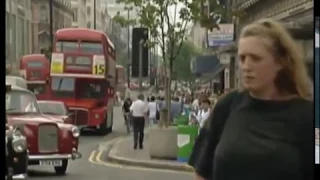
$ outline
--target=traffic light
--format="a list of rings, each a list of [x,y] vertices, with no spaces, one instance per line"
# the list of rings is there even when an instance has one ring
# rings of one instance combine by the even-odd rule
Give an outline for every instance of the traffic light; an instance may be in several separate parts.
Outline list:
[[[142,40],[145,42],[147,42],[148,38],[148,29],[146,28],[133,28],[132,33],[132,63],[131,67],[132,77],[139,77],[139,53],[140,41]],[[143,47],[142,56],[142,75],[143,77],[147,77],[149,73],[149,57],[148,48],[145,44]]]

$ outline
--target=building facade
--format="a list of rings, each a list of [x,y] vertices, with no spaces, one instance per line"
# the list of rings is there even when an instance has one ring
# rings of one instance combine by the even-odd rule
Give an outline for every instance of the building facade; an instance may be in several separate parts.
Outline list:
[[[86,27],[90,29],[91,29],[103,30],[102,23],[101,25],[102,19],[102,12],[103,10],[101,6],[101,0],[86,0],[86,7],[87,23]],[[95,18],[94,15],[94,14],[96,14]]]
[[[228,12],[238,12],[242,16],[234,17],[227,17],[226,22],[235,24],[235,41],[237,41],[241,30],[245,25],[257,20],[264,18],[269,18],[284,22],[288,29],[304,51],[305,55],[305,60],[312,78],[313,70],[313,35],[314,37],[313,30],[313,0],[220,0],[220,3],[224,4]],[[236,43],[233,43],[229,45],[220,47],[217,53],[221,63],[226,67],[224,70],[213,77],[209,77],[215,81],[219,81],[222,89],[235,88],[241,87],[240,71],[238,65],[236,57]],[[188,37],[188,40],[194,43],[198,47],[206,49],[207,40],[206,31],[200,25],[196,24],[192,27],[191,32]],[[207,51],[207,53],[214,53],[214,51]],[[211,74],[217,74],[216,72]]]
[[[109,16],[112,18],[119,14],[119,15],[124,17],[128,19],[131,19],[138,20],[137,13],[136,9],[133,7],[130,8],[132,9],[128,9],[125,4],[117,3],[116,0],[101,0],[103,4],[106,4]],[[121,32],[118,36],[122,41],[127,42],[131,42],[132,32],[132,26],[130,26],[129,29],[129,35],[128,32],[128,27],[123,27],[121,28]],[[131,43],[129,43],[128,44],[131,48]]]
[[[17,0],[7,0],[6,3],[6,59],[12,63],[14,69],[18,68],[19,64],[19,59],[25,54],[32,53],[33,49],[32,36],[32,23],[33,25],[32,17],[31,0],[23,0],[25,1]]]
[[[236,22],[236,36],[237,38],[243,26],[254,21],[264,18],[271,18],[285,23],[288,29],[294,37],[304,50],[305,56],[305,60],[310,70],[313,69],[312,60],[313,62],[313,42],[314,38],[313,29],[313,24],[314,20],[313,15],[313,0],[231,0],[230,5],[231,9],[240,11],[244,12],[244,16],[237,18]],[[224,81],[229,81],[231,88],[241,87],[240,75],[240,71],[237,65],[235,55],[235,49],[234,45],[230,45],[234,47],[226,47],[222,48],[222,51],[227,50],[229,59],[229,63],[226,71],[230,72],[230,79]]]
[[[191,42],[193,44],[199,49],[203,51],[205,51],[207,47],[206,42],[206,29],[202,27],[201,27],[200,23],[196,22],[197,23],[194,23],[190,29],[190,31],[187,37],[187,40]]]
[[[34,53],[38,53],[43,49],[47,49],[51,46],[50,33],[50,19],[49,2],[51,1],[45,0],[32,0],[32,2],[33,20],[35,25],[34,32],[34,39],[35,45],[38,41],[37,47],[38,45],[38,48],[34,50]],[[62,28],[72,27],[73,17],[73,12],[71,6],[71,0],[53,0],[52,8],[53,10],[52,14],[53,16],[53,33]]]
[[[196,22],[191,26],[190,31],[187,37],[187,40],[194,44],[197,48],[202,50],[204,52],[208,51],[207,40],[207,30],[201,26],[199,22]],[[202,6],[202,10],[204,14],[208,14],[209,16],[209,2],[210,1],[206,0]]]
[[[72,27],[79,27],[83,28],[87,27],[87,22],[86,5],[86,0],[71,0],[71,5],[73,12],[73,16]]]

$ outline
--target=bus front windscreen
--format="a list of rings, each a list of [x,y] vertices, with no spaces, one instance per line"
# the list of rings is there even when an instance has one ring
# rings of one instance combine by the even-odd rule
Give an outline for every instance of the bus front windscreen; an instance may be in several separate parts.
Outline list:
[[[78,79],[76,85],[77,89],[79,89],[76,94],[77,94],[76,97],[80,99],[102,99],[104,98],[107,91],[107,86],[104,80],[96,79]]]
[[[61,98],[74,98],[75,96],[75,78],[65,77],[52,77],[51,84],[52,93],[54,97]]]

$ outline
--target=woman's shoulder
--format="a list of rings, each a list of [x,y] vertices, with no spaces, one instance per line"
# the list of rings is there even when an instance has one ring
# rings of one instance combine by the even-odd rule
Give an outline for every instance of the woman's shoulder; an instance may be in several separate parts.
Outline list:
[[[300,99],[296,99],[292,101],[291,102],[292,106],[291,106],[292,108],[290,109],[296,113],[302,114],[302,115],[307,117],[311,115],[314,115],[314,102],[310,100],[299,98]]]
[[[246,93],[244,91],[234,90],[234,91],[224,94],[219,97],[217,102],[215,106],[215,108],[219,108],[227,106],[231,104],[236,101],[239,102],[240,102],[245,95]]]
[[[301,133],[302,134],[310,134],[307,132],[313,131],[314,129],[315,118],[314,117],[315,115],[314,110],[314,105],[313,101],[308,100],[304,99],[300,98],[302,99],[296,99],[292,101],[291,100],[291,104],[287,110],[288,111],[283,112],[282,110],[282,113],[285,113],[286,116],[291,119],[291,120],[295,126]]]

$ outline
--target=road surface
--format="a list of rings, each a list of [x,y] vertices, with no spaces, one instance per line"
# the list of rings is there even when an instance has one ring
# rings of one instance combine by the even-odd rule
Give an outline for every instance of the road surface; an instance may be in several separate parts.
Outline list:
[[[124,123],[122,119],[122,115],[120,107],[115,107],[115,113],[114,131],[111,133],[103,137],[96,135],[85,135],[80,138],[80,144],[79,149],[83,156],[82,159],[69,163],[67,174],[63,176],[59,176],[55,175],[53,167],[46,167],[34,166],[29,167],[29,175],[28,179],[33,180],[39,179],[44,180],[48,179],[53,180],[113,180],[164,180],[191,180],[193,176],[189,173],[183,172],[169,171],[154,169],[150,169],[134,167],[129,167],[113,164],[103,162],[99,162],[98,154],[99,144],[105,144],[118,137],[126,135]]]

